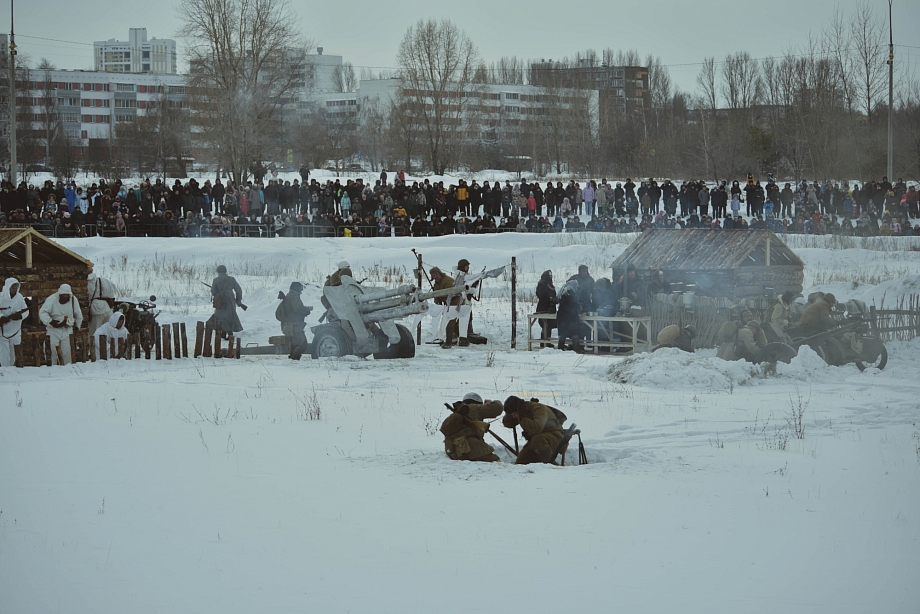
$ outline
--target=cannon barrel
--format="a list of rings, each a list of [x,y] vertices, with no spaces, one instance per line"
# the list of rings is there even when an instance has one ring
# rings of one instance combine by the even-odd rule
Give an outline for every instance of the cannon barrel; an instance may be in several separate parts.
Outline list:
[[[388,320],[397,319],[429,311],[427,303],[421,302],[408,305],[399,306],[361,314],[362,321],[366,324]]]
[[[420,301],[424,301],[433,298],[437,298],[451,296],[463,293],[470,289],[466,286],[458,286],[454,287],[435,291],[421,292],[417,293],[417,299]]]
[[[359,303],[357,306],[359,313],[370,313],[393,307],[397,307],[408,304],[409,304],[411,295],[399,295],[370,302]]]
[[[414,286],[404,285],[397,288],[387,290],[377,291],[370,293],[360,294],[355,297],[355,302],[359,305],[377,300],[412,294],[416,289]]]

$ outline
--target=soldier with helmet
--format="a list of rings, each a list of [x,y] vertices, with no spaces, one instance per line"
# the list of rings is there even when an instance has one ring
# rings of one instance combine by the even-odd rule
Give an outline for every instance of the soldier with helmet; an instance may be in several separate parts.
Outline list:
[[[516,396],[509,396],[504,403],[504,416],[501,424],[510,429],[520,425],[526,443],[517,456],[516,464],[549,463],[553,461],[553,454],[563,440],[564,434],[563,424],[567,418],[562,412],[535,400],[526,401]],[[563,446],[559,451],[564,456],[567,446]]]
[[[789,333],[799,337],[807,337],[818,334],[834,327],[836,322],[829,316],[837,301],[835,296],[831,293],[826,293],[806,308],[804,313],[796,324],[795,330]]]
[[[440,427],[440,431],[444,436],[445,453],[453,460],[461,460],[487,462],[495,462],[500,460],[492,447],[483,440],[484,435],[489,429],[489,424],[484,420],[500,417],[504,407],[499,401],[485,400],[477,393],[472,392],[465,395],[461,401],[453,405],[453,412],[444,421]]]
[[[220,264],[216,269],[217,276],[212,282],[211,286],[212,304],[214,311],[208,322],[223,338],[228,338],[231,334],[242,331],[243,329],[236,310],[237,306],[243,307],[242,301],[243,291],[234,277],[228,275],[226,266]]]
[[[458,328],[459,346],[464,347],[469,346],[468,334],[472,311],[472,294],[468,293],[464,295],[459,295],[452,300],[456,301],[448,304],[447,308],[442,316],[439,331],[439,338],[444,339],[444,343],[440,346],[445,349],[452,347],[453,339],[449,338],[447,330],[451,320],[458,319]],[[457,267],[457,274],[452,287],[461,287],[465,285],[465,280],[470,270],[470,263],[466,258],[459,260]],[[474,288],[480,281],[476,281],[473,285]],[[465,296],[465,300],[461,300],[460,296]]]

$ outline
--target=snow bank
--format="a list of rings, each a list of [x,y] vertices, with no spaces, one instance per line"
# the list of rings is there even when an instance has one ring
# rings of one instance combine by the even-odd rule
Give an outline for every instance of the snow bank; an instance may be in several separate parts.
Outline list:
[[[753,364],[743,360],[728,361],[712,356],[693,354],[670,348],[664,348],[652,353],[637,354],[608,367],[608,379],[616,383],[670,390],[702,389],[711,392],[715,391],[732,390],[735,386],[756,385],[769,378],[781,378],[799,381],[815,381],[827,378],[835,368],[830,366],[808,346],[804,346],[790,364],[778,363],[774,366],[766,364]],[[840,368],[856,369],[851,365]]]

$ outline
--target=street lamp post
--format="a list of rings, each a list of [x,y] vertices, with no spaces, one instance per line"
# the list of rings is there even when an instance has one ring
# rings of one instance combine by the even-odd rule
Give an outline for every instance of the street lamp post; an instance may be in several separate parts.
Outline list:
[[[17,143],[16,128],[17,121],[16,112],[15,65],[15,59],[17,54],[14,33],[13,19],[14,15],[14,0],[11,0],[11,28],[9,49],[10,109],[10,117],[9,121],[10,131],[10,143],[9,145],[10,157],[9,180],[15,190],[17,183],[17,154],[16,147]]]
[[[889,182],[894,182],[893,165],[893,62],[894,58],[892,26],[892,0],[888,0],[889,8],[889,56],[887,61],[889,70],[888,123],[887,174]]]

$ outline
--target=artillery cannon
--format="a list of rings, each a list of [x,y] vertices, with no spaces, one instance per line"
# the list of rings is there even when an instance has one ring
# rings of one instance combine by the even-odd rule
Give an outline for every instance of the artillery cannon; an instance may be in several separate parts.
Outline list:
[[[415,357],[415,345],[411,332],[404,325],[396,324],[394,320],[426,312],[429,306],[425,301],[429,299],[461,295],[460,300],[466,301],[465,295],[476,280],[471,279],[470,283],[441,290],[424,292],[412,285],[404,285],[394,289],[366,289],[349,276],[342,276],[340,286],[324,286],[323,293],[330,306],[324,316],[326,323],[311,327],[314,337],[310,346],[312,358],[345,356],[352,354],[360,356],[372,355],[378,359]]]

